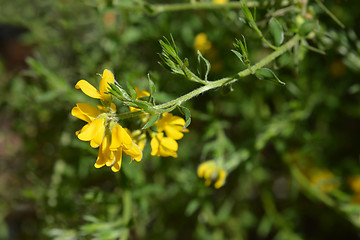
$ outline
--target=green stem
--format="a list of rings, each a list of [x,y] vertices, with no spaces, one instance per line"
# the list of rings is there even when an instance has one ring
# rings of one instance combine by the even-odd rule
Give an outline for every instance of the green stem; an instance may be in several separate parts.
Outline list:
[[[300,39],[300,35],[295,35],[294,37],[280,47],[275,51],[251,67],[236,74],[236,76],[232,78],[222,78],[222,79],[210,82],[210,81],[204,86],[198,88],[178,98],[162,104],[153,107],[156,109],[162,109],[170,107],[175,105],[179,105],[184,102],[196,96],[212,89],[220,87],[224,85],[233,83],[244,77],[256,72],[256,70],[266,65],[293,47]]]
[[[123,3],[119,2],[114,4],[117,8],[128,10],[139,10],[139,7],[149,11],[153,14],[159,14],[165,12],[175,11],[196,10],[207,10],[230,9],[241,9],[241,1],[238,2],[230,2],[222,4],[218,4],[210,2],[187,3],[160,4],[145,4]],[[245,4],[249,7],[256,7],[260,5],[257,1],[250,1]]]

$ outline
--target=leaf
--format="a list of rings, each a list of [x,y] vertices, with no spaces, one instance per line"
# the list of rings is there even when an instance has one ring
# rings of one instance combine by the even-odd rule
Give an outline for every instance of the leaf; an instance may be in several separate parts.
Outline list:
[[[270,32],[274,39],[275,44],[278,46],[280,46],[284,40],[284,34],[283,29],[281,25],[276,18],[271,18],[269,22]]]
[[[137,96],[137,94],[135,90],[131,84],[127,81],[127,87],[129,91],[130,95],[133,100],[136,100]]]
[[[159,120],[160,116],[160,114],[155,114],[153,115],[152,115],[148,121],[142,128],[142,129],[146,129],[151,127],[152,126]]]
[[[299,33],[301,36],[305,36],[309,34],[310,32],[314,30],[316,26],[315,22],[311,21],[307,21],[303,23],[299,28]]]
[[[152,104],[148,103],[149,102],[135,100],[135,101],[132,102],[137,106],[137,107],[142,109],[146,112],[152,114],[153,114],[157,113],[156,109],[154,109]]]
[[[281,85],[285,85],[285,83],[280,80],[275,74],[273,71],[267,68],[261,68],[257,70],[256,70],[255,74],[258,79],[263,80],[267,80],[272,81]]]
[[[199,50],[198,49],[197,55],[198,53],[199,70],[199,74],[201,74],[203,71],[204,66],[206,69],[204,75],[205,82],[206,81],[208,81],[207,78],[210,71],[211,66],[209,61],[204,57],[203,56]],[[205,67],[204,65],[205,63]]]
[[[150,75],[149,73],[147,76],[149,83],[150,90],[150,94],[152,97],[155,93],[156,89],[154,82],[151,80]]]
[[[150,90],[150,95],[148,101],[149,102],[150,102],[154,105],[155,105],[155,101],[154,96],[156,89],[156,87],[153,81],[151,80],[150,75],[149,73],[147,76],[149,84]]]
[[[118,84],[114,84],[110,83],[109,86],[110,84],[109,92],[117,98],[122,101],[131,101],[131,99],[127,92]]]
[[[189,109],[183,106],[178,106],[178,107],[180,111],[185,117],[185,123],[183,129],[184,132],[185,128],[189,126],[191,122],[191,113]]]

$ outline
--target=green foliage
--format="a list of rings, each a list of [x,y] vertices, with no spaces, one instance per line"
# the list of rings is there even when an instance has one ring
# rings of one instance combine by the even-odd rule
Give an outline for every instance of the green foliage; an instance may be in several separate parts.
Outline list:
[[[7,224],[0,225],[0,239],[23,239],[255,239],[358,239],[360,226],[359,184],[359,157],[360,85],[357,80],[360,70],[359,3],[347,1],[232,1],[219,5],[209,0],[189,1],[138,1],[128,0],[96,1],[65,1],[20,0],[2,2],[0,37],[1,116],[0,121],[1,194],[0,215]],[[76,81],[85,79],[97,87],[103,68],[111,69],[117,81],[108,88],[117,106],[117,117],[124,127],[150,130],[162,113],[171,112],[185,119],[184,129],[190,129],[179,142],[178,159],[151,156],[150,140],[146,144],[141,163],[124,157],[121,170],[115,174],[106,168],[94,169],[97,150],[78,140],[75,133],[84,124],[70,115],[72,107],[79,102],[97,104],[74,88]],[[226,181],[222,188],[207,187],[197,175],[197,167],[210,159],[227,172]],[[195,48],[195,40],[200,33],[206,34],[202,49]],[[148,91],[151,95],[139,99],[135,87]],[[145,114],[152,115],[144,123],[138,118]],[[129,106],[140,109],[131,113]]]

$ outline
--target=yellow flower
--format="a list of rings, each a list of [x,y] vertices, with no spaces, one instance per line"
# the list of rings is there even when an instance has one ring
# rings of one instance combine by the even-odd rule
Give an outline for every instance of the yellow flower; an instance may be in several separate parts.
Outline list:
[[[355,176],[348,178],[348,183],[351,189],[354,193],[360,193],[360,176],[358,175],[359,176]]]
[[[315,186],[321,191],[325,193],[328,192],[332,191],[338,188],[339,187],[339,183],[336,180],[334,175],[331,171],[327,169],[322,169],[324,170],[313,170],[315,171],[310,174],[310,182]]]
[[[99,149],[99,154],[96,162],[94,166],[97,168],[101,168],[105,165],[107,166],[111,166],[111,170],[115,172],[119,171],[121,167],[122,159],[122,152],[123,152],[130,156],[137,161],[141,161],[142,157],[142,152],[138,146],[134,143],[129,135],[126,130],[119,125],[114,123],[114,125],[110,135],[106,135]]]
[[[161,119],[157,122],[156,126],[158,131],[161,132],[165,132],[167,136],[175,140],[178,140],[182,138],[184,134],[183,133],[183,129],[185,124],[185,120],[181,117],[175,116],[170,113],[164,113]],[[188,129],[185,129],[184,132],[188,132]]]
[[[219,4],[223,4],[228,2],[228,0],[213,0],[213,2]]]
[[[80,80],[75,87],[82,90],[87,95],[91,97],[100,99],[103,105],[99,105],[97,109],[91,105],[84,103],[78,103],[72,110],[72,115],[88,123],[80,130],[75,133],[81,141],[90,141],[90,145],[95,148],[99,147],[99,152],[95,167],[99,168],[105,165],[107,166],[111,166],[112,171],[116,172],[120,170],[121,166],[123,152],[137,161],[141,161],[142,157],[142,152],[138,145],[134,142],[126,130],[116,122],[119,120],[116,117],[116,108],[115,104],[111,102],[111,95],[106,93],[109,83],[114,83],[114,76],[109,70],[105,69],[100,82],[99,91],[85,80]]]
[[[151,155],[156,156],[161,156],[166,157],[171,156],[177,159],[177,155],[176,151],[178,150],[178,145],[176,141],[172,138],[168,137],[164,137],[164,133],[160,132],[162,133],[157,133],[152,139],[150,144],[152,149]]]
[[[99,146],[103,140],[105,132],[105,127],[108,115],[110,115],[105,112],[108,111],[111,113],[116,113],[115,105],[113,103],[111,109],[107,109],[102,107],[96,108],[89,104],[85,103],[78,103],[72,110],[72,115],[78,118],[87,122],[87,124],[80,130],[76,132],[76,134],[80,140],[85,141],[90,141],[90,145],[95,148]]]
[[[225,170],[221,167],[213,160],[209,161],[207,161],[199,165],[197,172],[198,177],[200,178],[204,178],[205,180],[205,185],[208,186],[212,183],[211,182],[215,181],[214,186],[217,189],[223,186],[225,182],[227,174]]]
[[[106,93],[109,87],[110,83],[114,84],[114,76],[112,72],[107,69],[105,69],[102,74],[102,78],[99,85],[99,89],[98,91],[95,87],[85,80],[79,80],[75,86],[77,89],[81,89],[87,96],[101,100],[107,102],[111,101],[111,95],[110,95]]]
[[[194,40],[194,48],[197,52],[199,50],[202,54],[206,54],[212,47],[212,43],[208,40],[207,35],[204,33],[200,33],[198,34],[197,34]]]

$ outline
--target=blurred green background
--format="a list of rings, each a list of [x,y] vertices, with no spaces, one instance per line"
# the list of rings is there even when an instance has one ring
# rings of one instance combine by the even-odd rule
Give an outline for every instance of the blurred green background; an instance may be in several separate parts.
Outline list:
[[[285,42],[295,30],[297,18],[304,3],[308,4],[309,20],[317,22],[317,29],[308,40],[309,45],[325,51],[325,55],[311,51],[302,45],[280,57],[275,63],[269,66],[286,85],[282,86],[248,77],[232,85],[233,91],[226,94],[222,89],[211,91],[189,101],[186,105],[192,112],[192,122],[186,135],[179,143],[178,158],[162,158],[150,156],[150,147],[145,147],[143,160],[138,164],[125,158],[120,172],[114,173],[108,168],[94,169],[97,151],[75,137],[75,133],[84,124],[70,115],[71,108],[78,102],[89,102],[89,98],[73,87],[78,80],[85,79],[96,86],[99,82],[98,74],[106,67],[113,72],[118,82],[125,80],[148,91],[147,76],[149,72],[157,87],[156,102],[165,102],[189,92],[199,85],[169,73],[159,65],[160,39],[172,35],[183,58],[188,57],[192,69],[196,72],[197,57],[194,42],[199,33],[205,33],[212,46],[202,54],[211,61],[210,80],[231,76],[245,68],[232,52],[234,39],[246,38],[253,65],[272,51],[263,46],[258,36],[238,18],[243,17],[240,8],[226,8],[165,12],[151,15],[146,10],[153,4],[174,3],[169,1],[93,0],[86,1],[64,0],[53,1],[33,0],[0,1],[0,198],[0,239],[55,239],[59,240],[88,239],[302,239],[310,240],[333,239],[359,239],[360,219],[360,101],[360,26],[360,2],[353,0],[328,0],[323,3],[346,26],[343,30],[315,1],[268,1],[269,5],[257,7],[257,20],[266,37],[270,39],[267,23],[271,16],[276,16],[285,30]],[[218,190],[204,186],[204,180],[197,177],[196,170],[201,161],[220,159],[234,162],[225,185]],[[135,123],[128,121],[127,126],[132,127]]]

